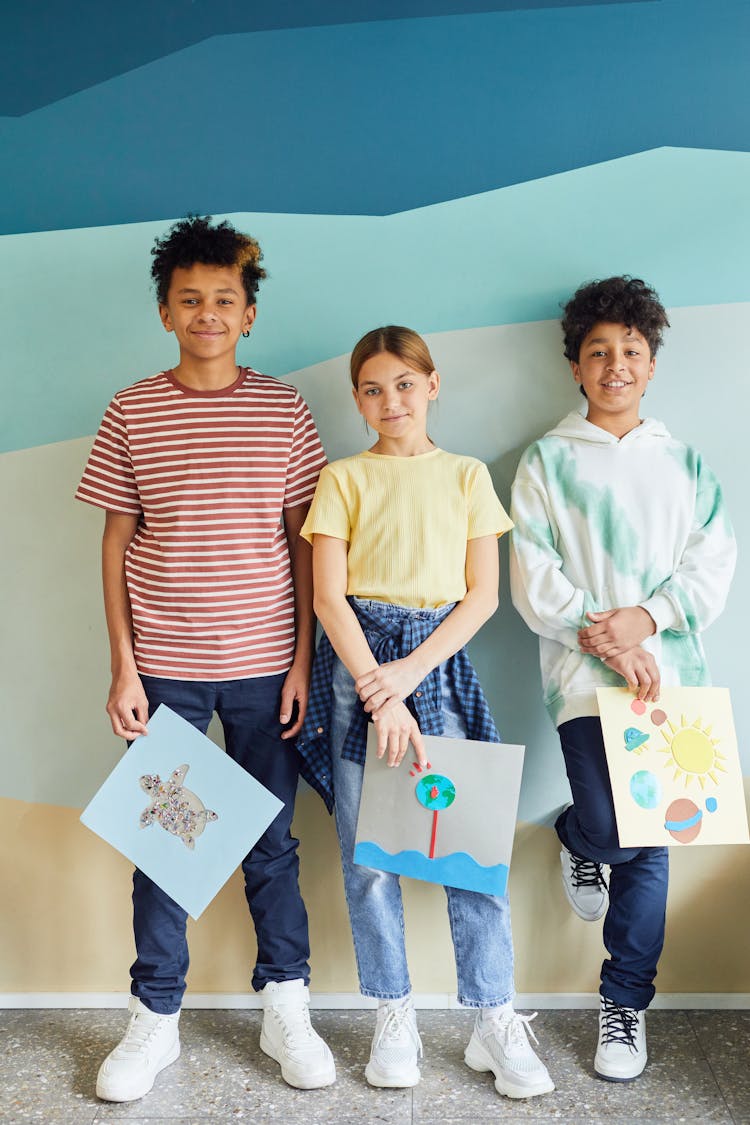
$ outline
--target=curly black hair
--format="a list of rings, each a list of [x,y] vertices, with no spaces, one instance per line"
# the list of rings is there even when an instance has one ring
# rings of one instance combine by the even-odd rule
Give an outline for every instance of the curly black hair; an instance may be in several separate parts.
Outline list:
[[[670,327],[666,312],[656,292],[642,280],[625,275],[586,283],[577,290],[574,295],[563,307],[562,327],[564,335],[564,354],[570,360],[578,363],[581,344],[595,324],[603,322],[625,325],[638,331],[648,343],[651,355],[655,355],[662,343],[663,328]]]
[[[212,225],[211,216],[188,216],[173,225],[163,238],[157,238],[151,251],[152,257],[151,276],[154,283],[159,304],[165,305],[174,268],[191,268],[196,263],[215,266],[238,266],[241,271],[243,284],[249,304],[256,304],[259,282],[268,275],[261,266],[262,252],[255,239],[238,231],[225,221]]]

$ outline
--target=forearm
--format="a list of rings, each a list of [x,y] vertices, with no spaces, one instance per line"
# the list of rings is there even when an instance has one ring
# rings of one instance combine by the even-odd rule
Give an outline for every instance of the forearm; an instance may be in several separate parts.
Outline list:
[[[331,592],[316,592],[314,605],[315,613],[336,653],[355,680],[378,666],[357,617],[345,597]]]
[[[470,590],[433,632],[404,659],[413,666],[419,683],[433,670],[465,646],[497,609],[498,599],[496,590],[475,588]]]
[[[137,672],[134,654],[132,616],[125,578],[124,562],[125,548],[121,543],[105,534],[102,546],[102,575],[105,613],[111,656],[111,669],[113,677]]]
[[[310,545],[305,541],[298,538],[293,547],[290,543],[290,554],[292,577],[294,588],[295,620],[295,662],[311,666],[315,637],[315,616],[313,607],[312,552]]]

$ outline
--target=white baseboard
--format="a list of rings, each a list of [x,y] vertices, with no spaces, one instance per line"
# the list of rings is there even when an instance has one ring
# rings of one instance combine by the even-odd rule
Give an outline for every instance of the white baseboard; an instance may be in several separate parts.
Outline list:
[[[127,1003],[127,993],[35,993],[0,993],[0,1009],[123,1009]],[[655,1009],[730,1010],[750,1010],[750,993],[657,993],[651,1007]],[[531,993],[517,995],[514,1002],[517,1009],[596,1009],[599,1003],[598,994],[582,993]],[[183,1004],[184,1009],[208,1009],[231,1010],[261,1008],[261,1000],[257,994],[188,993]],[[377,1001],[352,993],[311,993],[311,1009],[356,1010],[374,1008]],[[449,994],[415,994],[414,1001],[417,1009],[460,1009],[456,997]]]

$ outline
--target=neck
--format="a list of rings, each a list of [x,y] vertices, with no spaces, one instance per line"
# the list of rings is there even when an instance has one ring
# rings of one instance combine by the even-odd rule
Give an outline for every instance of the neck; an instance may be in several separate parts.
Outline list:
[[[179,364],[172,369],[173,376],[183,385],[196,390],[211,391],[218,390],[232,385],[238,377],[238,368],[233,358],[229,361],[225,358],[197,363],[194,359],[181,357]]]
[[[436,448],[431,439],[425,434],[411,439],[394,439],[380,435],[377,442],[370,449],[370,453],[392,456],[411,457],[430,452]]]
[[[586,417],[590,423],[620,439],[640,425],[642,421],[637,414],[624,416],[601,414],[590,409]]]

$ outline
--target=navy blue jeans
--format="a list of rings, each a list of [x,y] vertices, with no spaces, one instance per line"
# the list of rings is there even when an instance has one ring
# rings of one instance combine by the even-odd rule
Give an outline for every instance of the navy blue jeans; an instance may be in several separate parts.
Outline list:
[[[555,827],[563,846],[581,857],[610,865],[610,901],[603,928],[603,942],[610,955],[602,964],[600,994],[621,1005],[640,1010],[647,1008],[655,993],[653,982],[664,941],[665,917],[668,882],[668,849],[663,847],[623,848],[619,846],[615,815],[599,717],[586,716],[563,723],[558,729],[574,803],[558,817]]]
[[[141,676],[151,714],[162,702],[205,734],[214,710],[223,724],[227,754],[285,803],[282,810],[242,862],[246,896],[255,927],[258,950],[252,985],[258,991],[270,981],[302,979],[309,984],[309,945],[307,916],[298,885],[298,841],[290,836],[300,761],[294,746],[280,737],[283,729],[279,721],[280,695],[285,676],[279,675],[230,681],[187,681]],[[137,868],[133,880],[134,929],[137,958],[131,968],[132,992],[153,1012],[167,1015],[180,1009],[189,961],[186,933],[187,913]]]

